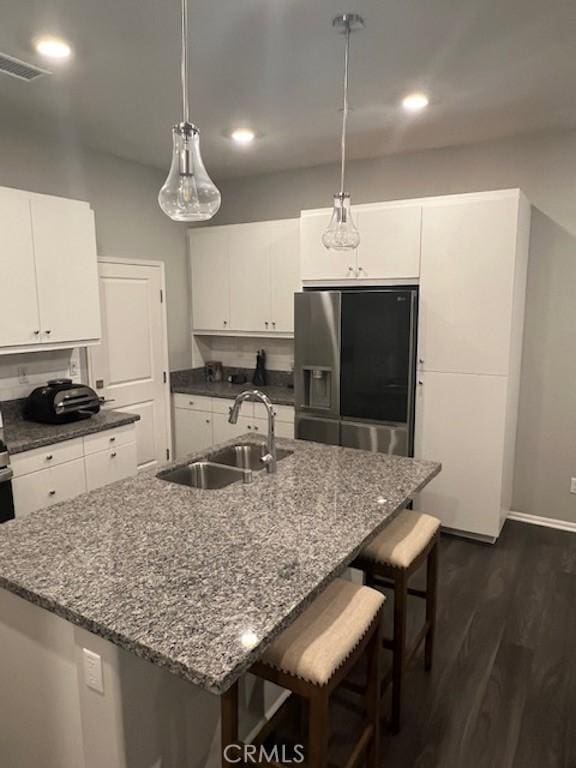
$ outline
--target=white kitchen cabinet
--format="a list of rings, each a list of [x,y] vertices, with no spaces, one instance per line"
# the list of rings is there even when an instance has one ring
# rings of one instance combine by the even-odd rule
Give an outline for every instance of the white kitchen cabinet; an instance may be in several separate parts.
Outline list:
[[[188,230],[191,268],[193,326],[195,330],[207,330],[224,331],[229,330],[230,316],[230,283],[229,264],[231,240],[229,231],[222,227],[208,227]]]
[[[230,329],[236,331],[268,331],[272,329],[270,310],[270,262],[271,228],[262,222],[262,225],[245,225],[231,226],[228,233],[230,240]]]
[[[39,509],[76,497],[86,490],[84,463],[83,459],[77,459],[50,468],[18,477],[13,480],[14,505],[16,518],[23,517]]]
[[[93,214],[88,203],[4,188],[0,188],[0,271],[2,278],[0,289],[0,302],[5,311],[0,336],[0,354],[98,343],[101,335],[96,245]]]
[[[302,281],[341,280],[356,279],[356,252],[326,250],[320,240],[330,221],[332,210],[326,209],[319,211],[302,211],[300,221],[300,269]]]
[[[293,334],[294,330],[294,294],[301,290],[299,251],[299,227],[293,220],[278,221],[273,231],[274,239],[270,251],[270,317],[272,325],[272,331]]]
[[[194,333],[216,333],[265,336],[271,334],[293,334],[293,295],[300,287],[298,248],[299,220],[282,220],[204,228],[189,231]]]
[[[508,375],[514,303],[515,280],[526,278],[518,277],[517,253],[519,232],[519,207],[521,203],[518,195],[506,195],[450,202],[450,198],[426,205],[423,214],[423,226],[419,324],[419,356],[423,370],[468,373]]]
[[[99,339],[101,334],[96,244],[93,211],[83,202],[39,195],[30,200],[42,340],[50,343],[73,342]]]
[[[2,310],[2,321],[0,325],[0,348],[34,344],[40,342],[40,321],[36,285],[35,266],[29,203],[28,199],[22,194],[0,188],[0,306]]]
[[[130,476],[135,475],[137,470],[137,449],[136,442],[116,446],[95,453],[91,453],[85,457],[86,484],[88,492]]]
[[[212,421],[212,414],[207,412],[181,408],[174,408],[175,451],[177,458],[205,450],[213,444]]]
[[[216,413],[212,415],[213,425],[213,444],[218,444],[253,431],[253,426],[254,420],[247,416],[239,416],[236,424],[230,424],[227,414]]]
[[[420,495],[418,505],[422,510],[439,518],[445,527],[495,539],[500,533],[505,490],[503,473],[508,384],[506,377],[432,372],[420,373],[416,404],[417,421],[415,454],[417,458],[442,461],[442,471]]]
[[[421,204],[384,203],[353,207],[354,222],[360,231],[360,244],[357,250],[352,252],[327,251],[320,239],[330,220],[331,210],[303,211],[300,220],[300,245],[301,273],[303,281],[341,281],[370,282],[412,280],[419,277],[420,271],[421,229],[422,208]]]
[[[356,277],[360,280],[378,280],[385,279],[398,280],[419,278],[420,272],[422,205],[380,205],[372,207],[362,207],[355,209],[356,223],[360,230],[361,238],[357,253]]]
[[[135,475],[137,471],[135,425],[131,424],[87,436],[64,441],[17,454],[12,457],[14,476],[13,484],[15,512],[17,518],[43,508],[75,497],[86,491]]]

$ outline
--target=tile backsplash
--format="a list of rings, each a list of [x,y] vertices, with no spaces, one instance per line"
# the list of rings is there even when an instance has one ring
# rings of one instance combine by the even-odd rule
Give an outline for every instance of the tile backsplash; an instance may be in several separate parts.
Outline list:
[[[203,366],[206,361],[213,360],[221,361],[225,367],[232,367],[254,369],[256,360],[256,354],[259,349],[264,349],[267,355],[266,366],[268,370],[289,371],[293,370],[294,352],[294,341],[290,339],[258,338],[214,336],[195,336],[194,367]]]
[[[53,351],[41,351],[22,354],[0,355],[0,400],[10,400],[25,397],[36,387],[42,385],[49,379],[63,377],[69,377],[81,381],[83,374],[83,366],[79,348]]]

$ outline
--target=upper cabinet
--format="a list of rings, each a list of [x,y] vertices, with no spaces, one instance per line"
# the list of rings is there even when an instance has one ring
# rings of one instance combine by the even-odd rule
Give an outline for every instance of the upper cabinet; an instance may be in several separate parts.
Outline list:
[[[525,251],[523,244],[529,230],[529,206],[517,191],[480,195],[475,199],[440,199],[425,206],[423,213],[422,265],[420,286],[419,349],[420,368],[427,371],[504,375],[508,375],[512,355],[517,353],[521,329],[516,328],[515,318],[523,316],[523,297],[525,292],[526,263],[516,255]],[[520,313],[516,309],[519,300],[522,304]]]
[[[359,248],[353,252],[328,251],[322,244],[321,237],[329,222],[331,210],[303,211],[300,223],[300,248],[302,281],[338,281],[349,280],[360,281],[413,280],[419,278],[421,243],[422,205],[397,203],[357,206],[352,211],[361,236]]]
[[[87,203],[1,188],[0,193],[0,264],[2,279],[0,286],[0,301],[3,308],[3,321],[0,330],[0,354],[21,351],[91,344],[99,341],[101,336],[96,246],[93,214]]]
[[[189,231],[194,331],[202,333],[278,334],[293,335],[293,295],[300,287],[298,252],[298,219],[194,229]]]

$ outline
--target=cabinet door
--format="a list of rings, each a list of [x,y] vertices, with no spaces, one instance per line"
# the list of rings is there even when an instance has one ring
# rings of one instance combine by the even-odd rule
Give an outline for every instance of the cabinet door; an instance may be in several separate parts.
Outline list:
[[[509,362],[518,204],[514,197],[463,203],[425,206],[423,213],[423,230],[420,292],[419,355],[425,370],[451,372],[507,375]]]
[[[200,452],[212,446],[213,442],[212,418],[211,413],[177,408],[173,410],[175,415],[174,421],[175,445],[176,457],[180,458],[192,453]]]
[[[288,333],[294,333],[294,293],[301,291],[299,248],[299,225],[298,220],[288,220],[283,222],[278,222],[274,232],[274,239],[270,251],[270,295],[271,305],[272,331]]]
[[[49,480],[50,486],[49,491],[50,503],[56,503],[74,498],[86,491],[86,483],[84,462],[83,459],[79,459],[54,467],[48,470],[50,478]]]
[[[357,275],[359,279],[408,279],[419,278],[420,272],[422,206],[386,206],[370,210],[363,209],[356,214],[361,237],[358,253],[358,262]]]
[[[32,344],[40,341],[40,324],[37,295],[30,208],[29,201],[25,196],[9,190],[0,189],[0,305],[3,319],[0,325],[0,347]]]
[[[86,479],[87,487],[89,491],[132,476],[137,473],[137,447],[135,442],[123,445],[88,455],[85,459]]]
[[[35,511],[78,496],[86,490],[84,463],[83,459],[77,459],[52,468],[31,473],[14,479],[13,486],[15,513],[17,518],[23,517]]]
[[[189,237],[191,268],[193,325],[195,330],[225,330],[229,329],[230,313],[229,252],[230,237],[227,230],[206,228],[202,230],[190,230]]]
[[[331,210],[309,213],[303,212],[300,221],[300,247],[301,275],[303,281],[314,280],[331,280],[354,279],[356,275],[356,252],[344,252],[327,250],[322,244],[321,237],[329,223],[332,211]]]
[[[254,420],[246,416],[239,416],[237,424],[230,424],[228,420],[228,415],[218,413],[213,415],[213,428],[214,444],[218,444],[242,435],[244,435],[251,431]]]
[[[30,199],[40,314],[41,336],[43,342],[67,342],[99,339],[101,335],[96,245],[93,211],[85,203],[57,198],[34,197]]]
[[[273,237],[273,226],[265,222],[254,224],[245,224],[229,227],[230,233],[230,326],[232,330],[248,332],[263,332],[272,330],[270,298],[270,248]]]
[[[422,510],[440,518],[444,526],[466,532],[494,537],[499,535],[502,498],[502,476],[507,388],[507,377],[428,372],[420,374],[417,389],[415,451],[417,458],[442,462],[442,471],[420,495],[419,506]]]

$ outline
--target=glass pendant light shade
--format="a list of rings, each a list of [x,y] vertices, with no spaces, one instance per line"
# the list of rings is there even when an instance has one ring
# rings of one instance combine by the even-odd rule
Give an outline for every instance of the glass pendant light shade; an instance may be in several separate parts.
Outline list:
[[[322,235],[322,243],[326,249],[341,251],[346,250],[352,250],[358,247],[360,242],[360,235],[359,231],[355,225],[352,216],[350,195],[342,193],[334,195],[334,205],[331,220],[329,225]]]
[[[188,121],[173,126],[173,152],[170,172],[158,196],[160,207],[170,218],[176,221],[197,222],[211,219],[219,209],[221,204],[221,194],[208,175],[203,163],[200,152],[199,130]]]

